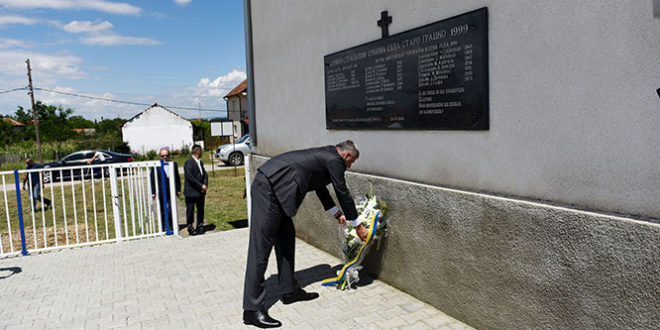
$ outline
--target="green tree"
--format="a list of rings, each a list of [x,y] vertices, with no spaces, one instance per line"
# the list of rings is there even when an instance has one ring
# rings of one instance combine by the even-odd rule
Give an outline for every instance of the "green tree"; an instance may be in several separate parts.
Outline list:
[[[69,119],[69,124],[71,128],[97,128],[97,124],[94,121],[86,119],[81,116],[77,115],[75,116],[71,116]]]
[[[0,143],[3,144],[8,144],[12,143],[13,139],[13,135],[12,131],[13,129],[13,125],[7,122],[6,122],[0,118]]]

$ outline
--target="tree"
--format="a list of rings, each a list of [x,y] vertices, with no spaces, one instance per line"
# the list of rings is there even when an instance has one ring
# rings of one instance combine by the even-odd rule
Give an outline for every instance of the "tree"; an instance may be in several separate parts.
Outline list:
[[[95,122],[84,118],[84,117],[77,115],[75,116],[71,116],[69,119],[69,123],[72,129],[73,128],[96,128],[96,125],[97,126]]]
[[[13,140],[13,136],[12,132],[13,130],[13,126],[10,122],[6,122],[0,118],[0,143],[3,144],[10,144]]]
[[[39,101],[35,105],[36,114],[39,121],[39,131],[41,140],[45,142],[59,142],[69,140],[72,136],[72,132],[68,117],[73,113],[73,109],[63,109],[63,108],[50,105],[45,105]]]

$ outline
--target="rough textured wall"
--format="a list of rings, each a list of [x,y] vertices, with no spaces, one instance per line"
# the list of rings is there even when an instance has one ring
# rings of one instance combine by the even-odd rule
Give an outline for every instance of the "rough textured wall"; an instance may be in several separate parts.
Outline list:
[[[354,169],[359,172],[474,191],[543,200],[597,210],[660,218],[660,133],[660,100],[655,91],[660,85],[658,58],[660,51],[660,18],[654,17],[652,1],[587,0],[583,1],[470,0],[464,1],[434,0],[338,0],[332,1],[270,0],[253,2],[254,71],[259,153],[272,156],[285,151],[333,143],[350,137],[357,142],[363,152]],[[330,131],[325,129],[324,77],[323,56],[380,38],[381,32],[376,23],[382,10],[387,10],[393,18],[389,33],[394,34],[470,11],[485,6],[489,9],[490,130],[485,132],[445,131]]]
[[[368,271],[388,283],[477,328],[496,329],[544,328],[551,329],[650,329],[660,324],[658,305],[660,294],[660,225],[651,223],[535,203],[418,184],[349,172],[346,178],[354,197],[366,194],[372,183],[375,192],[389,204],[390,232],[377,249],[373,248],[364,263]],[[298,237],[338,257],[336,221],[326,214],[314,194],[309,194],[294,220]],[[255,155],[252,159],[253,171],[266,160]]]

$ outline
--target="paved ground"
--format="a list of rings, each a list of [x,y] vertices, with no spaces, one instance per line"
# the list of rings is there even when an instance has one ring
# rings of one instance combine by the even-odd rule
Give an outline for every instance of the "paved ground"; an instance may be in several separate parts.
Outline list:
[[[138,328],[161,329],[212,329],[249,328],[242,324],[242,311],[241,306],[248,233],[247,228],[186,238],[163,237],[0,260],[0,329],[107,329],[114,328],[133,329]],[[449,317],[445,314],[379,281],[373,281],[352,291],[341,291],[320,285],[321,280],[334,274],[339,260],[299,240],[297,244],[297,276],[306,290],[320,292],[320,297],[312,301],[283,305],[275,294],[269,295],[270,314],[284,323],[284,329],[349,329],[353,328],[450,329],[465,329],[469,327]],[[269,288],[273,293],[277,282],[275,261],[271,258],[267,274]]]

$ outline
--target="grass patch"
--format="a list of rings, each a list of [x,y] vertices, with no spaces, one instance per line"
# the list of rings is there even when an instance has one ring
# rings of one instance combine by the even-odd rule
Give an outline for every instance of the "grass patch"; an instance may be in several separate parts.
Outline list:
[[[216,224],[216,230],[229,230],[237,228],[242,228],[240,221],[247,220],[247,210],[246,201],[243,197],[245,188],[244,169],[241,168],[234,171],[234,169],[216,170],[214,174],[209,171],[209,186],[205,202],[205,223]],[[181,200],[185,206],[185,201],[182,196]]]

